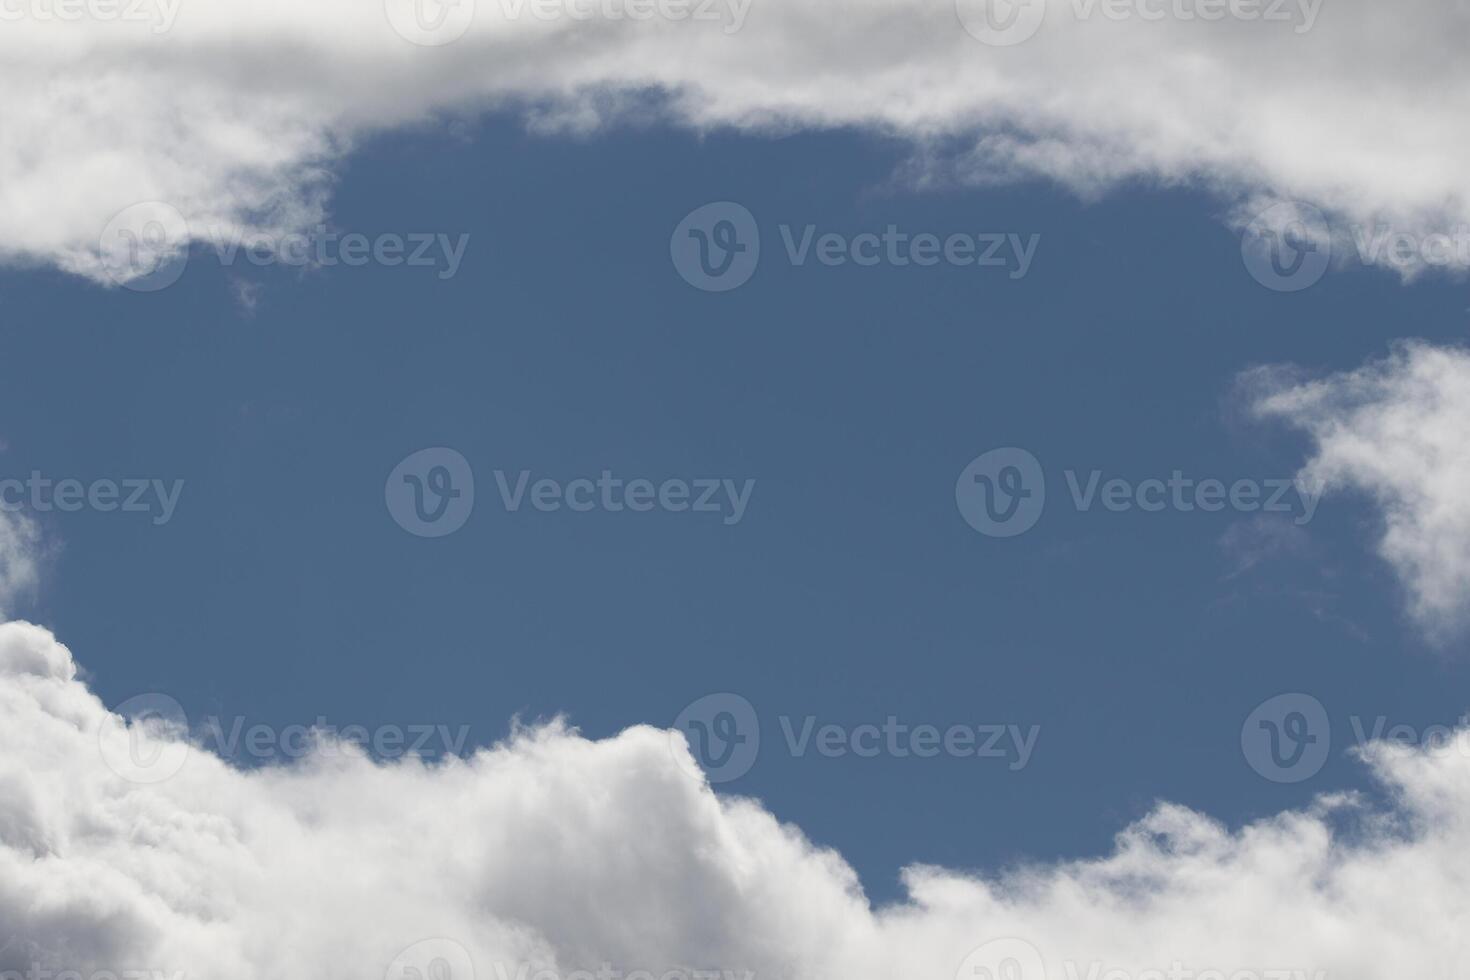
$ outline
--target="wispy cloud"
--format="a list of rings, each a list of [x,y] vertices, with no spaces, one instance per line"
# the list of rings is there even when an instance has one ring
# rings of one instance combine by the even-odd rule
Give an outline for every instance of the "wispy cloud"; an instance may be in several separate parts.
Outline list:
[[[1431,637],[1441,640],[1460,634],[1470,622],[1470,452],[1470,351],[1411,341],[1397,346],[1390,356],[1354,370],[1309,381],[1295,371],[1279,368],[1257,369],[1243,378],[1258,416],[1280,419],[1310,435],[1316,445],[1301,478],[1325,483],[1328,492],[1360,491],[1375,503],[1383,519],[1378,551],[1393,567],[1405,587],[1411,616]]]
[[[39,533],[35,523],[23,514],[0,509],[0,620],[6,619],[17,601],[31,593],[39,583]]]

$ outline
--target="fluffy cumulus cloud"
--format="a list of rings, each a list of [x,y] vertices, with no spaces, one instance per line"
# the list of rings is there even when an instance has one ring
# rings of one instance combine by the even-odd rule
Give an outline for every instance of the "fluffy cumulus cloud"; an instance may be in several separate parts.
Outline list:
[[[908,900],[874,910],[840,855],[816,847],[753,801],[718,796],[688,772],[669,733],[642,727],[596,742],[558,726],[522,731],[506,743],[439,764],[376,762],[344,748],[265,769],[234,769],[162,721],[127,720],[109,711],[85,686],[69,651],[44,628],[14,621],[0,626],[0,974],[167,977],[456,980],[648,973],[719,971],[738,980],[953,978],[1163,977],[1293,976],[1347,980],[1456,975],[1465,953],[1463,911],[1470,902],[1470,732],[1431,749],[1372,746],[1366,760],[1392,791],[1392,812],[1371,812],[1348,799],[1330,799],[1232,832],[1183,807],[1165,806],[1120,835],[1114,853],[1099,860],[1036,866],[989,880],[922,866],[907,871]]]
[[[1403,268],[1470,263],[1470,127],[1470,67],[1464,58],[1470,20],[1465,4],[1424,0],[854,0],[397,0],[2,0],[0,12],[0,256],[11,262],[51,264],[98,279],[132,272],[138,246],[169,249],[178,237],[217,238],[252,233],[278,237],[318,221],[329,199],[333,165],[364,135],[443,114],[512,107],[536,127],[594,127],[650,113],[697,131],[722,126],[757,132],[858,126],[911,141],[915,178],[986,182],[1039,174],[1091,195],[1129,179],[1194,184],[1219,192],[1222,214],[1242,223],[1274,200],[1300,200],[1321,207],[1346,237],[1369,244],[1370,259]],[[172,210],[137,209],[109,227],[115,215],[140,202],[161,202]]]
[[[1404,582],[1412,616],[1431,635],[1442,640],[1462,633],[1470,621],[1470,453],[1470,350],[1411,342],[1399,345],[1390,356],[1348,372],[1308,381],[1281,369],[1258,370],[1247,376],[1258,415],[1282,419],[1310,434],[1316,445],[1301,478],[1326,485],[1328,492],[1354,490],[1369,495],[1383,514],[1379,550]]]

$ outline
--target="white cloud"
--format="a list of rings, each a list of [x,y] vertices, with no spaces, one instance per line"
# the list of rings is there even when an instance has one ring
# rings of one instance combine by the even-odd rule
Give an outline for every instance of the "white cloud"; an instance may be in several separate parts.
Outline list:
[[[113,215],[138,202],[163,201],[180,210],[196,238],[298,230],[318,220],[330,190],[332,166],[362,135],[450,112],[519,105],[537,127],[594,126],[655,102],[662,116],[693,129],[727,126],[757,132],[856,126],[912,140],[917,173],[983,181],[1042,173],[1088,194],[1134,179],[1203,185],[1218,192],[1230,221],[1276,199],[1309,200],[1375,242],[1374,221],[1420,236],[1470,224],[1470,111],[1470,68],[1463,57],[1470,22],[1462,5],[1431,0],[1141,1],[1144,11],[1246,9],[1255,19],[1108,18],[1113,0],[1050,0],[1040,31],[1015,47],[990,47],[964,31],[953,0],[867,0],[835,6],[822,0],[699,0],[687,8],[721,12],[719,21],[616,18],[589,0],[553,4],[593,15],[537,17],[542,0],[479,0],[464,36],[440,48],[410,44],[391,28],[382,3],[371,0],[220,0],[208,3],[130,0],[120,7],[152,15],[146,20],[63,20],[39,15],[53,0],[9,0],[0,35],[0,248],[9,261],[51,263],[100,280],[108,270],[98,237]],[[397,16],[414,1],[387,0]]]
[[[1367,493],[1382,511],[1383,527],[1378,549],[1406,586],[1412,616],[1431,635],[1444,640],[1470,624],[1470,452],[1470,351],[1410,341],[1397,347],[1391,356],[1358,369],[1316,380],[1300,380],[1278,369],[1259,370],[1247,376],[1258,415],[1279,418],[1312,435],[1316,450],[1300,475],[1306,480],[1326,483],[1328,492],[1350,488]]]
[[[241,772],[196,748],[168,780],[148,786],[121,778],[102,758],[136,750],[138,759],[164,759],[161,729],[128,729],[86,689],[67,650],[39,626],[0,625],[0,933],[0,970],[181,971],[189,978],[375,980],[408,945],[430,937],[449,937],[470,951],[478,980],[517,976],[523,963],[558,970],[722,969],[763,978],[950,979],[971,948],[997,937],[1021,936],[1043,952],[1051,979],[1097,964],[1141,978],[1148,969],[1304,970],[1338,980],[1452,975],[1464,952],[1463,911],[1470,899],[1470,733],[1431,751],[1374,745],[1369,762],[1395,799],[1392,814],[1352,816],[1353,803],[1332,799],[1230,832],[1198,813],[1167,805],[1120,835],[1114,853],[1100,860],[1039,865],[989,881],[924,866],[906,871],[909,901],[873,911],[840,856],[817,848],[752,801],[716,796],[675,762],[668,733],[640,727],[598,742],[557,726],[522,732],[507,743],[433,768],[414,761],[384,765],[341,751],[278,767]]]
[[[39,575],[39,536],[35,523],[23,514],[0,509],[0,620],[5,619],[15,600],[23,597],[37,586]]]

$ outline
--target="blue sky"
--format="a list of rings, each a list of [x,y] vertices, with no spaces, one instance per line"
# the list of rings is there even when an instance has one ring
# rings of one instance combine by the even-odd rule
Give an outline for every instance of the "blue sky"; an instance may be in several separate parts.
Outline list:
[[[0,257],[0,980],[258,980],[302,973],[330,980],[1266,980],[1461,975],[1470,824],[1470,665],[1470,349],[1470,185],[1464,181],[1467,12],[1447,6],[1228,0],[886,0],[841,11],[803,0],[322,0],[314,5],[17,0],[1,6]]]
[[[1373,549],[1373,511],[1351,495],[1326,497],[1305,525],[1269,514],[1292,543],[1239,572],[1263,514],[1077,511],[1063,471],[1126,478],[1291,479],[1304,461],[1303,439],[1243,414],[1236,376],[1258,363],[1342,370],[1383,354],[1406,322],[1431,341],[1457,341],[1466,320],[1463,286],[1344,268],[1299,294],[1274,293],[1252,279],[1209,200],[1184,191],[1130,190],[1091,204],[1046,184],[919,191],[892,186],[901,149],[858,134],[696,140],[663,127],[580,139],[529,137],[518,120],[494,115],[467,131],[436,128],[371,142],[351,158],[333,198],[334,229],[470,236],[456,276],[418,268],[227,268],[198,245],[181,280],[159,293],[97,288],[51,272],[6,274],[6,473],[185,481],[174,515],[81,512],[40,516],[52,552],[34,614],[80,651],[104,701],[164,691],[192,715],[263,723],[468,724],[473,745],[502,739],[511,720],[564,716],[595,738],[640,722],[667,727],[688,703],[710,692],[737,692],[755,706],[764,739],[756,764],[720,789],[752,795],[852,861],[875,899],[896,896],[898,868],[915,861],[976,868],[1105,852],[1113,835],[1164,798],[1236,823],[1369,781],[1340,750],[1318,776],[1291,786],[1261,778],[1241,755],[1240,726],[1258,703],[1281,692],[1307,691],[1327,706],[1344,751],[1353,715],[1421,728],[1458,720],[1466,668],[1406,627],[1395,581]],[[895,225],[911,234],[1001,231],[1040,238],[1031,270],[1020,280],[974,268],[791,266],[779,225],[855,234]],[[507,512],[493,473],[580,477],[756,481],[739,524],[710,513]],[[1040,726],[1030,759],[792,756],[780,725],[881,723],[891,715],[910,725]],[[743,203],[762,225],[762,261],[749,283],[724,294],[691,289],[669,261],[668,235],[689,210],[722,199]],[[974,456],[1011,445],[1033,452],[1049,475],[1047,510],[1035,528],[1007,540],[975,533],[955,507],[954,480]],[[434,446],[458,450],[475,470],[476,507],[462,530],[432,540],[404,533],[384,505],[384,479],[405,455]],[[260,285],[254,311],[234,300],[236,279]]]

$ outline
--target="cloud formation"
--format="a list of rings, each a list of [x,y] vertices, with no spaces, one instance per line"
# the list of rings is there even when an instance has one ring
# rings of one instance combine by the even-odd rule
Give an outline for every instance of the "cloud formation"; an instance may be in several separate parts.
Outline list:
[[[1389,356],[1355,370],[1306,381],[1280,369],[1259,370],[1247,376],[1257,415],[1281,419],[1312,436],[1316,447],[1299,478],[1326,484],[1327,491],[1358,490],[1372,499],[1383,515],[1379,552],[1392,566],[1405,586],[1411,617],[1431,636],[1442,640],[1461,633],[1470,622],[1470,452],[1470,352],[1458,347],[1439,347],[1421,342],[1405,342]]]
[[[365,135],[447,114],[511,107],[537,128],[590,128],[649,113],[696,131],[722,127],[759,133],[855,126],[911,141],[915,179],[989,182],[1038,174],[1090,195],[1133,180],[1202,186],[1219,193],[1223,212],[1240,224],[1273,200],[1298,199],[1325,208],[1348,238],[1383,245],[1383,226],[1422,239],[1469,226],[1470,68],[1463,59],[1470,23],[1465,5],[1428,0],[1125,0],[1050,0],[1033,36],[1007,47],[973,37],[988,0],[865,0],[836,7],[819,0],[482,0],[418,7],[423,24],[445,17],[441,31],[415,26],[415,1],[285,0],[70,2],[84,16],[61,18],[51,0],[10,0],[0,35],[0,259],[54,265],[101,281],[138,274],[129,256],[162,228],[167,251],[188,237],[215,241],[253,234],[277,238],[309,227],[325,214],[335,162]],[[1438,238],[1423,248],[1460,266],[1470,263],[1469,231],[1461,248]],[[140,202],[161,202],[179,215],[150,206],[109,221]],[[1386,244],[1374,260],[1401,267]],[[131,11],[104,20],[94,9]]]
[[[688,772],[669,733],[642,726],[597,742],[559,725],[521,731],[504,744],[431,766],[412,760],[382,765],[349,750],[314,755],[289,765],[239,771],[197,747],[181,755],[176,731],[111,714],[85,686],[69,651],[43,628],[15,621],[0,625],[0,972],[40,969],[259,980],[287,977],[411,980],[401,952],[427,939],[445,964],[418,963],[424,977],[453,965],[453,980],[493,980],[538,974],[573,980],[573,971],[729,971],[734,977],[952,980],[975,946],[1019,936],[1045,960],[1023,980],[1107,974],[1141,978],[1178,964],[1201,980],[1209,969],[1351,980],[1451,975],[1465,955],[1462,911],[1470,900],[1470,732],[1432,749],[1372,744],[1366,759],[1395,800],[1391,813],[1369,813],[1347,799],[1329,799],[1231,832],[1201,814],[1167,804],[1119,835],[1114,853],[1098,860],[1039,865],[987,880],[927,866],[907,869],[908,901],[874,910],[848,864],[750,800],[718,796]],[[150,783],[124,778],[118,759],[167,768],[170,778]]]
[[[0,508],[0,621],[13,609],[14,602],[36,589],[39,577],[39,535],[33,520],[20,513]]]

